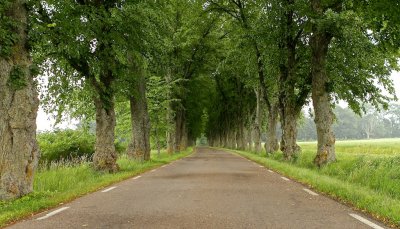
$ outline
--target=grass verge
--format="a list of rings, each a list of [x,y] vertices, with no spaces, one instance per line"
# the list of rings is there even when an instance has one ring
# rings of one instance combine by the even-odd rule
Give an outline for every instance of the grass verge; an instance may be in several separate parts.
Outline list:
[[[326,168],[329,172],[322,175],[320,170],[316,168],[302,167],[301,162],[287,162],[274,158],[267,158],[265,154],[261,155],[248,152],[234,150],[220,149],[235,153],[251,160],[267,167],[279,173],[304,184],[306,184],[315,190],[330,196],[348,205],[350,205],[362,211],[370,214],[379,220],[384,222],[389,226],[400,228],[400,199],[395,197],[391,194],[383,189],[375,189],[358,182],[349,180],[345,177],[335,176],[330,174],[332,169]],[[368,173],[366,176],[359,180],[368,179]],[[333,164],[328,166],[337,167],[338,165]],[[348,164],[345,161],[340,163]],[[345,174],[340,175],[344,176]]]
[[[124,156],[122,156],[117,160],[121,170],[115,174],[101,173],[94,171],[88,162],[84,162],[77,165],[65,164],[59,164],[48,169],[43,169],[38,171],[35,176],[34,188],[34,192],[28,195],[16,200],[0,202],[0,227],[3,227],[22,218],[30,216],[36,213],[59,205],[73,200],[83,195],[96,191],[112,184],[129,178],[136,175],[187,156],[191,154],[194,149],[188,148],[187,150],[178,154],[169,155],[164,152],[157,156],[157,154],[152,154],[150,161],[142,163],[131,160]]]

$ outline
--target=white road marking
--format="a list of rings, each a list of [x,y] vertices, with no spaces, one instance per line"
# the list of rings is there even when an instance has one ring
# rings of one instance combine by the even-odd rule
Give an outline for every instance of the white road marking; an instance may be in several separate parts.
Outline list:
[[[260,165],[259,166],[260,168],[264,168],[264,166]]]
[[[308,193],[314,196],[318,196],[318,194],[308,189],[304,188],[303,190]]]
[[[281,177],[283,180],[290,181],[289,179],[285,177]]]
[[[37,220],[41,220],[46,219],[59,213],[69,208],[70,207],[63,207],[59,209],[49,213],[42,217],[35,219]]]
[[[384,228],[380,226],[375,224],[368,220],[356,214],[349,214],[349,215],[365,224],[375,229],[384,229]]]
[[[268,172],[273,173],[275,173],[271,170],[268,170]]]
[[[108,192],[116,188],[116,186],[112,187],[111,187],[100,192],[104,193],[107,192]]]
[[[155,172],[157,170],[155,169],[154,169],[149,172]]]
[[[135,180],[141,177],[142,176],[137,176],[132,179]]]

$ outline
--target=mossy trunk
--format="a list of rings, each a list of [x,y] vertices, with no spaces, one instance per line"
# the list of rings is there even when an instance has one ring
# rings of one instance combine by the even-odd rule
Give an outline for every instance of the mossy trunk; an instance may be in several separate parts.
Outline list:
[[[143,77],[138,84],[136,89],[137,91],[136,96],[130,97],[131,120],[132,124],[132,138],[131,142],[128,147],[127,152],[128,155],[136,160],[141,161],[146,161],[150,160],[150,121],[148,112],[146,96],[145,89],[145,82]]]
[[[36,140],[36,120],[39,101],[38,96],[34,82],[33,76],[30,72],[31,61],[27,49],[27,11],[25,7],[25,1],[19,0],[13,1],[9,11],[6,16],[16,21],[17,25],[15,32],[18,40],[12,48],[12,53],[8,58],[0,57],[0,200],[5,200],[20,197],[29,193],[33,190],[33,180],[39,154],[38,146]]]
[[[95,152],[93,156],[93,164],[96,170],[110,172],[114,172],[118,171],[117,158],[117,154],[114,143],[115,137],[114,133],[115,129],[116,120],[113,101],[108,101],[106,105],[102,99],[96,98],[94,101],[96,109],[96,133]]]
[[[327,74],[326,65],[326,61],[329,45],[332,38],[331,34],[330,34],[325,31],[320,31],[318,25],[313,25],[312,31],[313,33],[310,44],[311,44],[312,56],[311,64],[312,68],[312,97],[315,115],[315,121],[317,132],[318,145],[317,152],[314,162],[318,167],[336,160],[335,149],[335,138],[332,127],[334,120],[334,114],[332,110],[331,103],[330,93],[327,89],[330,82],[329,76]],[[320,0],[313,0],[311,5],[314,12],[321,15],[323,11]]]

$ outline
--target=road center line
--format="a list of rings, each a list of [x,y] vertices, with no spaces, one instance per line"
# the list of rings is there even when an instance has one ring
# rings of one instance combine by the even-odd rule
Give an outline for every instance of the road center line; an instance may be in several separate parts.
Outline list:
[[[61,208],[49,213],[42,217],[35,219],[37,220],[41,220],[46,219],[59,213],[69,208],[70,207],[63,207]]]
[[[100,192],[104,193],[107,192],[108,192],[116,188],[116,186],[112,187],[111,187]]]
[[[289,179],[285,177],[281,177],[283,180],[290,181]]]
[[[375,224],[368,220],[356,214],[349,214],[349,215],[365,224],[375,229],[384,229],[384,228],[380,226]]]
[[[137,176],[132,179],[135,180],[141,177],[142,176]]]
[[[308,189],[304,188],[303,190],[308,193],[314,196],[318,196],[318,194]]]

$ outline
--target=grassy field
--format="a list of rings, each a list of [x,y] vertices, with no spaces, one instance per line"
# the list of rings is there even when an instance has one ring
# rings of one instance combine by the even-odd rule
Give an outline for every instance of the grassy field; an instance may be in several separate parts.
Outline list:
[[[314,166],[312,162],[316,151],[316,142],[304,142],[299,144],[302,148],[302,152],[296,161],[288,162],[284,161],[281,153],[277,153],[273,156],[259,155],[253,153],[238,151],[234,151],[239,154],[268,167],[280,173],[307,184],[319,191],[329,195],[362,210],[370,213],[377,218],[383,220],[392,225],[400,227],[400,139],[382,139],[378,140],[338,141],[336,145],[337,158],[337,162],[324,167],[320,169]]]
[[[41,168],[35,176],[34,189],[33,193],[17,200],[0,202],[0,228],[11,222],[33,214],[33,213],[47,209],[72,200],[78,197],[105,187],[111,184],[128,178],[162,165],[189,155],[192,151],[192,148],[188,148],[186,151],[179,154],[175,154],[171,156],[163,153],[158,157],[156,153],[152,152],[152,156],[150,162],[141,163],[130,160],[125,156],[121,156],[118,161],[120,167],[120,171],[114,174],[100,173],[93,170],[88,162],[84,161],[78,164],[64,163],[53,164],[50,168]]]

